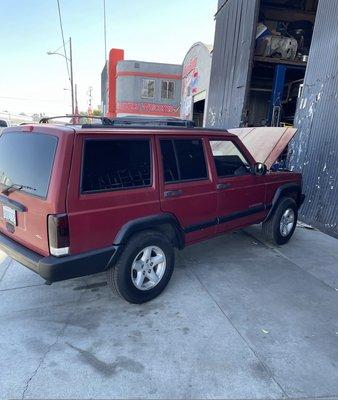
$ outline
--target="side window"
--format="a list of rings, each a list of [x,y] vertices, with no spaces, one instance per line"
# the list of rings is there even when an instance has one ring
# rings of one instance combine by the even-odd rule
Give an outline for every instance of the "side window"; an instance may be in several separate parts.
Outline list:
[[[202,140],[198,139],[165,139],[160,140],[163,163],[164,175],[166,183],[175,182],[206,179],[207,177],[207,171],[204,154]]]
[[[173,99],[174,97],[174,91],[175,85],[174,81],[162,81],[161,96],[162,99]]]
[[[103,191],[111,191],[115,190],[142,187],[151,185],[151,167],[150,144],[149,140],[112,140],[90,140],[85,140],[81,192],[85,193]]]
[[[155,90],[155,80],[146,79],[142,79],[141,96],[141,98],[147,98],[152,99],[154,98]]]
[[[242,175],[249,172],[249,165],[247,161],[243,155],[233,142],[225,140],[210,140],[210,143],[215,163],[218,177],[221,177]]]

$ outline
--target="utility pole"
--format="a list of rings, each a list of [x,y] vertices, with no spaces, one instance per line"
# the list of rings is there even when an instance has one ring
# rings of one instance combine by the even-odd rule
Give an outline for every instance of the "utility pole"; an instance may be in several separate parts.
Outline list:
[[[70,64],[70,77],[71,91],[72,109],[72,115],[76,114],[75,113],[75,109],[74,92],[74,87],[73,70],[73,66],[72,49],[72,45],[71,36],[69,39],[69,44],[70,58],[69,56]]]
[[[77,88],[77,84],[74,84],[74,88],[75,94],[74,92],[75,100],[75,109],[74,113],[75,117],[73,117],[73,120],[75,124],[79,124],[79,112],[78,105]]]
[[[74,85],[75,89],[75,95],[74,93],[75,97],[75,115],[79,115],[78,104],[77,89],[77,84]]]

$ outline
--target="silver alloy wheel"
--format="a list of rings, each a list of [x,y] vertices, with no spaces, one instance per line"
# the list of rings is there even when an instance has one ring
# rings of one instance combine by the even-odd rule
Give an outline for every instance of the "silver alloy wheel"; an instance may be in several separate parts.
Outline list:
[[[131,270],[131,275],[132,281],[135,287],[140,290],[148,290],[154,288],[161,280],[164,274],[166,267],[166,257],[163,251],[159,247],[155,246],[148,246],[138,253],[133,262]]]
[[[295,214],[293,209],[289,208],[287,209],[286,209],[281,218],[280,223],[280,232],[283,237],[287,237],[293,229],[295,221]]]

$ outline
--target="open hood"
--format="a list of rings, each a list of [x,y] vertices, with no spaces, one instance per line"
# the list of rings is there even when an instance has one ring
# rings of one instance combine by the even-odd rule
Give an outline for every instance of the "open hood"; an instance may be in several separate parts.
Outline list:
[[[252,128],[242,128],[228,129],[229,132],[238,136],[250,152],[256,161],[265,163],[268,168],[270,168],[278,158],[295,134],[297,130],[296,128],[286,127],[254,127]]]

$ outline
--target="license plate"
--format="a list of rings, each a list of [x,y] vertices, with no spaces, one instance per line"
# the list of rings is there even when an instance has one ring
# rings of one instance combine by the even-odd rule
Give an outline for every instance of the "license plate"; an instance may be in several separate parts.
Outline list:
[[[16,217],[16,210],[13,209],[7,206],[3,205],[3,218],[7,221],[16,226],[17,222]]]

